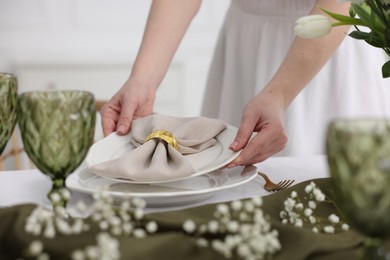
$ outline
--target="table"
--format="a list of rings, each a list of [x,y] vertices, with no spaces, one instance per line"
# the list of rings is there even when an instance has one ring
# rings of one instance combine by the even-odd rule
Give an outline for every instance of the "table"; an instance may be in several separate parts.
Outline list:
[[[44,204],[48,204],[46,196],[50,188],[50,180],[36,169],[32,170],[10,171],[4,171],[0,172],[0,206],[9,206],[26,203]],[[326,157],[322,155],[317,156],[287,157],[274,157],[256,165],[259,170],[268,174],[271,179],[276,182],[287,178],[295,180],[294,185],[303,181],[311,179],[328,177],[328,171],[326,161]],[[151,208],[145,210],[148,212],[155,212],[180,209],[208,204],[247,198],[257,195],[265,195],[271,194],[263,189],[264,181],[259,175],[250,182],[240,186],[219,192],[207,200],[189,205],[177,207]],[[70,204],[81,199],[85,201],[90,201],[89,195],[75,192]]]
[[[355,259],[358,252],[362,252],[362,237],[353,230],[341,232],[332,235],[313,233],[310,228],[299,228],[282,224],[279,215],[283,206],[283,202],[291,193],[291,189],[302,192],[307,184],[307,180],[316,179],[316,183],[324,190],[331,191],[328,170],[325,155],[301,157],[275,157],[255,165],[259,170],[267,173],[272,180],[276,182],[285,179],[295,179],[295,184],[292,188],[274,193],[269,193],[263,189],[264,180],[259,176],[246,184],[218,192],[213,196],[203,201],[184,206],[157,208],[147,208],[145,217],[158,223],[160,229],[157,233],[141,239],[125,236],[118,237],[122,259],[225,259],[222,255],[218,253],[211,247],[201,248],[197,246],[193,237],[183,233],[183,223],[190,218],[205,223],[214,217],[215,203],[248,198],[258,195],[264,196],[262,209],[269,218],[272,225],[278,232],[282,249],[274,256],[276,260],[293,259]],[[24,222],[33,209],[33,205],[24,205],[28,203],[48,205],[46,196],[51,186],[48,178],[37,170],[25,170],[21,171],[6,171],[0,172],[0,207],[0,228],[0,259],[16,259],[35,237],[24,232]],[[85,248],[95,242],[95,236],[100,230],[96,228],[80,235],[68,236],[61,235],[53,239],[42,238],[45,244],[45,250],[55,259],[69,259],[69,253],[80,248]],[[333,203],[325,203],[321,208],[318,217],[325,218],[337,210]],[[90,196],[80,193],[74,192],[70,205],[81,199],[88,202],[93,202]]]

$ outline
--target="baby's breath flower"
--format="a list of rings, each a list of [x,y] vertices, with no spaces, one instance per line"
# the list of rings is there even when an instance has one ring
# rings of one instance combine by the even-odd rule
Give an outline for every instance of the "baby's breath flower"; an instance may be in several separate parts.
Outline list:
[[[245,255],[245,259],[266,259],[281,248],[278,238],[278,232],[272,228],[261,208],[262,202],[262,197],[256,197],[251,200],[247,200],[243,202],[239,201],[235,201],[228,204],[218,204],[213,215],[215,219],[209,221],[209,222],[197,225],[192,220],[188,220],[183,223],[183,228],[186,233],[191,233],[196,239],[198,246],[210,246],[225,257],[230,258],[236,255]],[[221,239],[212,239],[208,240],[204,235],[219,232],[219,237],[226,235]]]
[[[308,193],[310,193],[313,189],[313,188],[311,185],[307,185],[305,188],[305,192]]]
[[[286,211],[282,210],[279,214],[280,218],[285,219],[288,215]]]
[[[303,210],[304,207],[302,203],[297,203],[295,206],[296,209],[300,211]]]
[[[64,188],[60,190],[61,195],[65,200],[69,200],[71,197],[71,193],[68,189]]]
[[[85,260],[86,258],[85,253],[81,250],[76,250],[72,252],[71,256],[72,260]]]
[[[238,200],[234,201],[232,201],[231,204],[231,208],[235,211],[239,211],[241,210],[243,205],[242,201]]]
[[[315,196],[315,199],[319,202],[323,202],[325,199],[325,195],[321,193],[322,194],[317,194],[319,195]]]
[[[105,220],[101,221],[99,223],[99,228],[102,230],[107,230],[109,227],[109,223]]]
[[[290,197],[292,198],[296,198],[297,196],[297,192],[296,191],[292,191]]]
[[[82,201],[78,201],[75,206],[75,208],[78,212],[82,213],[86,212],[87,208],[86,204]]]
[[[187,220],[183,223],[183,227],[184,231],[186,231],[188,233],[193,233],[196,229],[196,225],[194,221],[192,220]]]
[[[41,254],[37,256],[37,260],[49,260],[50,258],[49,254],[48,254],[45,252],[41,253]]]
[[[146,225],[146,229],[148,233],[155,233],[157,231],[158,227],[157,223],[154,221],[149,221]]]
[[[135,238],[140,238],[138,239],[146,237],[146,234],[145,230],[141,229],[142,228],[139,228],[135,229],[133,233]]]
[[[252,198],[252,202],[253,202],[255,206],[259,207],[262,206],[263,200],[261,196],[256,196]]]
[[[329,225],[327,223],[319,222],[314,215],[314,212],[317,207],[317,203],[322,203],[325,199],[325,194],[316,186],[314,182],[312,182],[308,185],[306,185],[304,192],[307,194],[302,201],[299,197],[297,192],[293,191],[290,195],[284,202],[284,208],[279,215],[282,220],[282,224],[288,224],[288,223],[297,227],[303,227],[305,222],[313,226],[312,228],[313,232],[318,232],[322,231],[326,233],[334,233],[336,229],[336,225],[343,230],[341,221],[339,217],[335,214],[330,215],[327,220]]]
[[[225,215],[229,213],[229,207],[225,204],[218,204],[217,207],[217,212],[222,213],[220,214]]]
[[[304,215],[308,217],[310,217],[312,215],[313,211],[311,208],[306,208],[304,211]]]
[[[203,238],[199,238],[196,240],[196,244],[200,247],[207,247],[209,244],[207,240]]]
[[[336,224],[340,222],[340,218],[336,215],[335,214],[331,214],[328,218],[330,222]]]
[[[42,242],[38,240],[35,240],[31,242],[28,249],[30,255],[34,256],[38,256],[41,252],[42,254],[43,248],[43,244]]]
[[[253,212],[255,208],[255,206],[252,201],[247,201],[244,203],[244,207],[245,211],[249,212]]]
[[[215,220],[211,220],[208,224],[208,229],[210,233],[217,233],[219,228],[219,223]]]
[[[333,226],[328,226],[330,225],[326,226],[323,228],[325,233],[329,233],[332,234],[336,231],[335,230]]]
[[[238,246],[237,251],[237,252],[239,256],[244,258],[248,257],[251,253],[251,251],[250,247],[246,244],[242,244]]]
[[[296,218],[294,225],[297,227],[303,227],[303,220],[298,218],[297,220]]]
[[[87,246],[85,250],[86,256],[90,259],[98,259],[99,255],[99,250],[97,246]]]
[[[130,223],[124,223],[122,227],[124,233],[129,234],[131,233],[133,229],[133,225]]]
[[[142,199],[138,197],[134,197],[132,200],[133,205],[136,207],[141,208],[145,208],[146,204],[145,200]]]
[[[61,196],[58,194],[60,193],[54,192],[50,194],[50,200],[55,203],[60,202],[61,200]]]
[[[134,212],[134,215],[135,219],[139,220],[143,218],[144,214],[144,213],[143,209],[139,208],[136,208]]]
[[[232,221],[228,221],[227,226],[227,231],[233,233],[234,233],[238,232],[239,228],[239,223],[237,221],[231,220]]]
[[[350,229],[348,228],[350,228],[348,224],[344,223],[343,223],[341,227],[342,229],[342,230],[346,231]]]
[[[317,206],[316,202],[311,200],[311,201],[308,202],[308,207],[314,210],[314,208],[315,210]]]

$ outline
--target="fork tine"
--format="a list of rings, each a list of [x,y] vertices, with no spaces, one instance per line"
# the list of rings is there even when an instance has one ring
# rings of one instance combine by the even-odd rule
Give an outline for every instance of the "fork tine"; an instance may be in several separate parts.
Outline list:
[[[285,180],[280,182],[279,182],[273,190],[274,191],[278,191],[283,189],[286,184],[288,184],[289,180]]]
[[[294,180],[287,180],[285,183],[277,188],[276,191],[279,191],[287,188],[292,185],[292,182],[293,184]]]

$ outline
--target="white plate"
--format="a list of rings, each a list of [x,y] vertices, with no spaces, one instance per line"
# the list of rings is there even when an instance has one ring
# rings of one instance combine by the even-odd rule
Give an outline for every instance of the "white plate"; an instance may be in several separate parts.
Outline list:
[[[182,180],[202,175],[219,169],[231,162],[239,155],[239,152],[234,152],[229,149],[230,144],[233,141],[238,130],[235,126],[227,125],[226,129],[216,136],[217,143],[209,148],[194,154],[184,155],[190,162],[196,171],[194,174],[184,177],[165,181],[145,182],[136,182],[128,179],[106,178],[112,180],[125,183],[142,184],[161,183]],[[124,136],[120,136],[113,132],[112,134],[92,145],[86,158],[86,162],[89,167],[106,161],[115,159],[123,156],[135,148],[135,147],[130,141],[130,134]]]
[[[100,177],[89,171],[86,168],[70,175],[66,180],[66,186],[70,189],[84,193],[91,194],[100,191],[107,193],[113,197],[117,202],[129,197],[139,197],[145,200],[148,207],[160,207],[175,206],[194,203],[207,199],[217,192],[223,190],[238,186],[248,182],[255,178],[257,174],[257,168],[254,166],[247,166],[246,168],[238,167],[231,169],[226,169],[222,171],[216,171],[189,179],[167,183],[138,185],[119,182]]]

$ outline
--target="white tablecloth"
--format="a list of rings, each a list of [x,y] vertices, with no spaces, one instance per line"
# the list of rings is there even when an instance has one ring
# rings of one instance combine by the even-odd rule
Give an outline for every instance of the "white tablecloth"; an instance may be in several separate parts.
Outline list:
[[[49,179],[37,170],[33,170],[11,171],[0,171],[0,206],[9,206],[26,203],[45,204],[50,205],[46,197],[51,185]],[[294,179],[296,184],[311,179],[328,177],[329,175],[325,156],[311,156],[309,157],[274,157],[256,165],[259,170],[266,173],[275,182],[286,179]],[[168,210],[173,210],[202,205],[252,197],[259,194],[263,196],[271,194],[263,189],[264,181],[259,175],[255,179],[243,185],[218,192],[213,196],[206,200],[188,205],[184,206],[174,207],[154,208],[146,209],[147,212],[152,212]],[[80,199],[88,203],[92,201],[91,197],[85,194],[74,192],[70,205]]]

